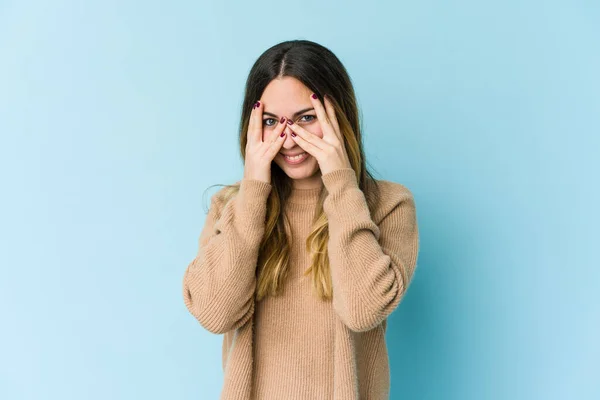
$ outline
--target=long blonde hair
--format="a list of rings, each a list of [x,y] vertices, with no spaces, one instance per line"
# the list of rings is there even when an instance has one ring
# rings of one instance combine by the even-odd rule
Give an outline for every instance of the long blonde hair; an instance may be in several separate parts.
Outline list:
[[[261,95],[265,88],[271,80],[286,76],[294,77],[319,96],[320,101],[325,94],[333,104],[351,166],[355,171],[358,184],[365,195],[371,211],[378,200],[379,190],[376,181],[366,167],[357,102],[352,84],[346,70],[338,58],[328,49],[314,42],[306,40],[293,40],[280,43],[268,49],[257,59],[248,76],[242,109],[239,131],[241,157],[244,161],[251,106]],[[281,293],[283,282],[289,269],[290,247],[291,240],[287,221],[282,206],[291,193],[292,182],[276,163],[272,163],[271,174],[272,189],[267,200],[267,218],[265,224],[265,233],[260,245],[257,269],[257,285],[255,293],[257,302],[268,295],[276,296]],[[303,274],[311,276],[313,292],[323,300],[332,300],[333,292],[327,246],[329,236],[328,221],[323,209],[323,202],[327,194],[324,187],[320,192],[317,208],[310,232],[306,240],[306,249],[311,257],[311,265]],[[235,196],[239,189],[239,184],[220,186],[227,186],[222,192],[225,201]]]

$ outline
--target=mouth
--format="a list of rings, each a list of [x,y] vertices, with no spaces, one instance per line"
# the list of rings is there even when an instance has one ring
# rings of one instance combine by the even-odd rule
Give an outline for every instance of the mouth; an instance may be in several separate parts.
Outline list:
[[[301,163],[305,161],[309,156],[310,155],[306,152],[302,152],[294,156],[290,156],[282,155],[287,164],[294,165],[300,164]]]

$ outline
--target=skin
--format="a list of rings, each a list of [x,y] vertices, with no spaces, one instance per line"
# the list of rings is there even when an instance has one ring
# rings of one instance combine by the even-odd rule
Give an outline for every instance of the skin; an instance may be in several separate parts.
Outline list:
[[[262,114],[263,124],[263,141],[275,128],[282,116],[289,120],[298,111],[308,108],[313,109],[294,117],[293,122],[312,134],[322,138],[323,133],[312,103],[310,99],[311,91],[298,80],[292,77],[276,78],[268,84],[259,100],[264,106]],[[289,165],[281,153],[290,154],[295,154],[305,151],[291,136],[293,129],[289,125],[285,127],[286,137],[280,151],[273,160],[293,181],[293,187],[301,189],[314,188],[322,185],[320,168],[316,158],[309,154],[309,158],[299,165]]]
[[[333,106],[326,95],[323,104],[306,86],[296,79],[291,77],[284,77],[271,81],[266,87],[260,100],[260,105],[256,109],[254,121],[262,121],[262,136],[259,148],[262,152],[266,146],[273,149],[272,143],[278,143],[275,148],[279,150],[272,159],[293,181],[293,187],[301,189],[319,188],[322,184],[322,175],[341,169],[351,168],[344,142]],[[291,165],[286,162],[283,154],[297,154],[304,151],[309,157],[300,164]],[[286,134],[282,141],[274,142],[266,138],[276,138],[282,130]],[[264,154],[270,154],[269,149]],[[252,142],[255,147],[257,142]]]

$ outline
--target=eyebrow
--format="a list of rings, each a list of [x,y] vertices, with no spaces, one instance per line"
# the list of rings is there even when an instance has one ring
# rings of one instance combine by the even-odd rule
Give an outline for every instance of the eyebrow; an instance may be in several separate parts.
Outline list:
[[[301,114],[302,114],[308,111],[314,110],[314,108],[313,107],[309,107],[296,112],[293,115],[294,118]],[[265,111],[263,111],[263,115],[268,115],[273,117],[278,118],[278,116],[272,113]]]

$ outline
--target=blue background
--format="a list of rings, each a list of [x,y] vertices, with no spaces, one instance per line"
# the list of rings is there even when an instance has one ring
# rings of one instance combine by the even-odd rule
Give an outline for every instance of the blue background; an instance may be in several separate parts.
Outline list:
[[[220,336],[205,332],[184,307],[181,289],[183,272],[195,255],[212,183],[232,183],[243,175],[236,134],[245,79],[253,62],[268,47],[287,39],[312,39],[330,48],[345,64],[354,82],[362,112],[367,158],[378,177],[407,185],[416,197],[422,246],[417,271],[407,296],[390,319],[388,338],[392,376],[392,399],[600,399],[600,311],[598,245],[600,94],[600,4],[596,1],[449,1],[329,2],[57,1],[0,1],[0,172],[2,177],[0,256],[0,399],[217,399],[222,384]]]

